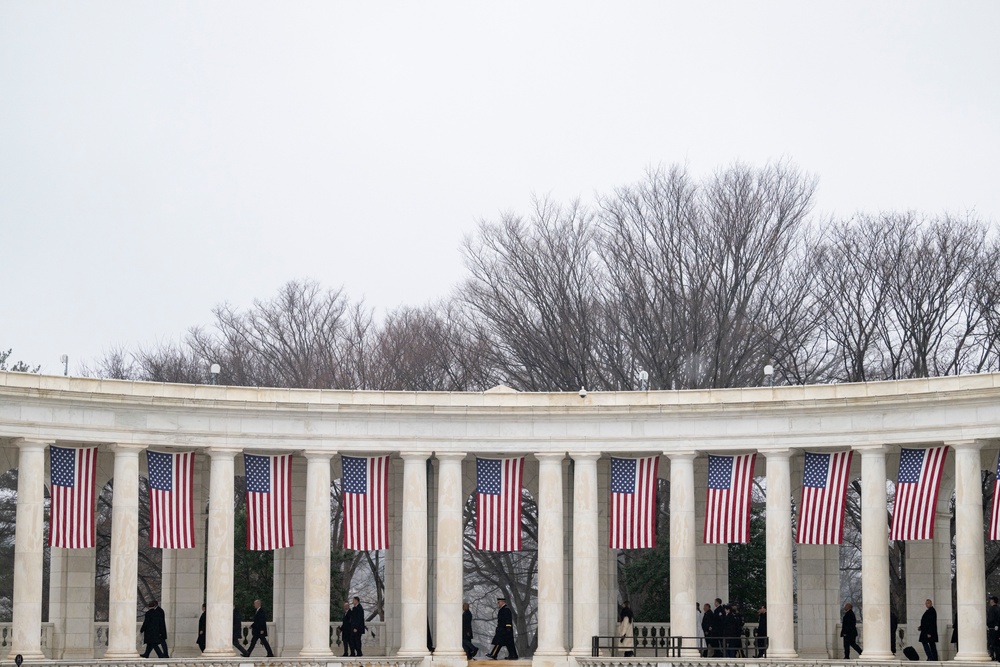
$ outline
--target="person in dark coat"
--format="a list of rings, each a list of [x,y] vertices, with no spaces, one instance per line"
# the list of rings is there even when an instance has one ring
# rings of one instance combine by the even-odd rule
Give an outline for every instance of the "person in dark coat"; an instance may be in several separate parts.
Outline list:
[[[742,640],[740,631],[741,620],[731,605],[724,605],[724,627],[725,657],[736,657],[741,649]]]
[[[266,651],[266,657],[273,657],[273,652],[267,640],[267,616],[266,611],[262,609],[262,604],[260,598],[254,601],[255,610],[251,627],[251,642],[245,654],[249,656],[253,651],[258,641],[262,644]]]
[[[924,649],[928,661],[939,661],[936,645],[938,641],[937,620],[936,611],[930,598],[925,601],[926,610],[922,616],[918,627],[919,639]]]
[[[766,607],[762,605],[758,611],[758,624],[754,632],[756,639],[756,653],[755,657],[760,658],[766,657],[766,653],[768,645],[767,614]]]
[[[362,657],[362,639],[366,629],[364,609],[360,602],[359,597],[355,596],[350,614],[351,632],[350,656]]]
[[[511,611],[506,605],[505,599],[501,597],[498,600],[497,628],[492,641],[493,646],[487,657],[497,660],[500,649],[504,646],[507,650],[507,660],[517,660],[518,658],[513,627],[513,616]]]
[[[989,605],[987,610],[986,619],[988,642],[988,648],[990,656],[994,660],[1000,659],[1000,627],[1000,607],[997,596],[991,596],[989,600]]]
[[[242,640],[242,618],[238,608],[234,606],[233,613],[232,638],[232,643],[234,647],[241,656],[246,657],[249,655],[243,647]]]
[[[167,634],[164,611],[158,606],[158,601],[154,600],[149,603],[140,631],[143,635],[143,640],[146,646],[146,650],[142,657],[147,658],[154,649],[159,658],[169,658],[166,644]]]
[[[204,652],[206,645],[205,635],[206,631],[206,606],[203,602],[201,615],[199,619],[198,630],[198,637],[196,643],[202,652]]]
[[[351,619],[352,619],[350,602],[345,602],[343,606],[343,612],[342,623],[340,627],[341,642],[343,647],[343,657],[348,657],[351,643]]]
[[[705,603],[703,609],[701,621],[702,629],[705,639],[705,647],[702,657],[708,657],[714,653],[714,640],[713,636],[714,628],[714,616],[710,603]]]
[[[724,656],[726,627],[726,611],[720,598],[716,598],[714,602],[715,606],[713,613],[713,633],[715,648],[714,655],[720,657]]]
[[[857,639],[858,633],[856,616],[851,603],[844,604],[844,615],[842,619],[841,636],[843,638],[844,654],[844,659],[850,659],[850,650],[853,648],[859,655],[863,652],[861,648],[857,643]]]
[[[462,644],[468,660],[472,660],[479,652],[479,648],[473,644],[474,635],[472,625],[472,616],[468,602],[463,602],[462,627]]]
[[[891,651],[894,655],[897,649],[896,640],[897,642],[898,618],[894,610],[890,607],[890,637]]]

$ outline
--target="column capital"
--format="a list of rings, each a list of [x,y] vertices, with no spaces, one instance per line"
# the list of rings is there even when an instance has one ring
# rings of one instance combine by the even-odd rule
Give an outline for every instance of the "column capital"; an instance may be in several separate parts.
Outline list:
[[[56,444],[56,440],[27,438],[15,438],[12,444],[20,450],[25,451],[40,450]]]
[[[957,439],[953,440],[945,440],[943,444],[957,450],[959,449],[973,451],[978,451],[989,444],[987,440],[983,439]]]
[[[443,452],[434,452],[434,457],[440,461],[464,461],[467,455],[465,452],[450,452],[447,451]]]
[[[786,447],[782,448],[761,450],[759,453],[763,454],[766,458],[783,459],[781,458],[788,459],[797,452],[794,449]]]
[[[672,462],[677,461],[692,461],[699,456],[699,452],[692,450],[683,450],[679,451],[666,451],[662,453]]]
[[[308,449],[306,450],[302,450],[302,455],[308,460],[324,460],[330,461],[336,453],[329,450],[316,450]]]
[[[110,443],[107,447],[108,450],[116,454],[131,454],[133,453],[137,455],[141,452],[147,449],[146,445],[143,445],[131,443]]]
[[[560,462],[564,460],[566,456],[566,452],[537,452],[532,455],[540,462]]]
[[[601,458],[602,454],[601,452],[594,452],[590,451],[586,452],[574,452],[572,451],[568,453],[574,462],[586,462],[590,461],[595,462]]]
[[[204,449],[212,459],[233,459],[238,454],[243,453],[243,450],[239,448],[229,447],[219,447],[214,446]]]
[[[869,445],[858,445],[851,447],[852,451],[858,452],[863,456],[886,456],[889,452],[889,446],[884,444],[873,444]]]
[[[405,461],[409,462],[412,461],[425,461],[431,457],[431,451],[403,451],[399,453],[401,458]]]

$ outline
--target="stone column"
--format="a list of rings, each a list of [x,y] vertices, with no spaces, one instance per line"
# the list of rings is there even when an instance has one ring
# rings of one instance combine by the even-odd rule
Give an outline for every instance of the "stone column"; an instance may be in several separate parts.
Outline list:
[[[767,482],[766,505],[766,578],[769,645],[767,653],[769,658],[796,658],[794,642],[794,621],[791,500],[790,473],[790,449],[766,451],[766,476]]]
[[[402,569],[400,598],[401,602],[401,644],[397,655],[403,656],[425,656],[428,652],[426,647],[428,574],[427,465],[429,452],[402,452],[403,463],[402,540],[401,549]]]
[[[692,451],[664,453],[670,460],[670,598],[671,634],[679,637],[692,638],[697,636],[695,608],[698,602],[697,593],[697,557],[694,476],[694,460],[697,454]],[[693,643],[683,651],[685,656],[698,657],[697,645]]]
[[[330,493],[331,489],[331,461],[333,451],[306,451],[307,470],[305,510],[305,525],[302,648],[299,655],[303,657],[332,657],[329,642],[330,609],[331,527]]]
[[[862,573],[864,645],[860,659],[868,661],[894,660],[890,649],[890,626],[889,622],[890,598],[888,550],[888,526],[886,520],[886,449],[881,446],[857,448],[862,458]]]
[[[560,453],[542,453],[534,455],[539,462],[538,493],[538,644],[534,656],[543,657],[566,657],[564,621],[564,600],[563,487],[562,464],[565,454]]]
[[[955,655],[956,660],[985,662],[990,660],[987,649],[985,617],[982,601],[985,585],[985,571],[980,452],[982,443],[974,440],[947,443],[955,450],[956,491],[955,510],[956,576],[959,652]]]
[[[14,442],[18,449],[18,479],[15,532],[12,640],[9,658],[21,654],[27,662],[45,660],[41,647],[41,635],[44,533],[44,493],[45,449],[51,442],[24,439],[19,439]]]
[[[437,503],[436,597],[436,610],[435,657],[460,658],[464,661],[465,655],[462,645],[461,622],[464,587],[463,572],[463,520],[464,500],[462,490],[462,470],[465,453],[436,453],[439,464]]]
[[[573,638],[571,652],[573,656],[589,656],[591,652],[591,638],[599,633],[600,580],[599,575],[599,557],[602,544],[598,536],[598,494],[597,463],[600,453],[570,453],[574,463],[573,557],[572,574],[572,608]]]
[[[234,576],[234,458],[238,449],[211,448],[207,451],[211,458],[210,469],[208,548],[206,563],[207,568],[206,615],[206,648],[203,655],[209,657],[230,657],[235,653],[232,643],[233,596]]]
[[[109,623],[109,641],[105,659],[125,659],[138,657],[136,646],[138,537],[138,498],[139,454],[144,448],[139,446],[124,444],[115,444],[111,448],[115,455],[112,506],[112,530],[110,556]]]

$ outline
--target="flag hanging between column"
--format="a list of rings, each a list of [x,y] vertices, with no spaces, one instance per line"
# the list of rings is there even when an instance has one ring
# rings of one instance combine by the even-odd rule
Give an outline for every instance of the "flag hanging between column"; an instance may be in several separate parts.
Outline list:
[[[521,532],[521,504],[524,457],[508,459],[489,459],[477,458],[477,549],[489,551],[519,551],[522,545]]]
[[[342,457],[342,483],[344,512],[343,529],[345,549],[360,550],[379,550],[389,548],[387,513],[387,497],[389,462],[389,455],[374,457]]]
[[[926,449],[901,449],[894,507],[889,539],[894,540],[917,540],[933,538],[935,510],[948,446]]]
[[[51,499],[49,545],[53,547],[70,548],[91,548],[95,546],[95,530],[96,470],[97,448],[67,448],[50,446],[50,491]]]
[[[704,541],[707,544],[747,543],[749,539],[749,520],[753,473],[756,454],[734,456],[709,456],[707,501]]]
[[[842,532],[845,513],[845,498],[853,451],[830,453],[805,453],[803,483],[797,541],[801,544],[840,544],[842,540]]]
[[[166,453],[147,450],[147,462],[150,506],[150,546],[156,548],[186,549],[195,547],[192,494],[193,490],[194,452],[178,453]]]
[[[291,507],[291,473],[292,455],[263,456],[244,454],[247,496],[247,530],[246,547],[251,550],[271,550],[293,546]]]
[[[989,536],[989,540],[1000,540],[1000,456],[998,456],[995,478],[994,488],[993,503]]]
[[[610,548],[615,549],[655,548],[656,544],[656,522],[657,510],[656,499],[658,464],[658,456],[642,458],[611,458],[611,501],[610,530]]]

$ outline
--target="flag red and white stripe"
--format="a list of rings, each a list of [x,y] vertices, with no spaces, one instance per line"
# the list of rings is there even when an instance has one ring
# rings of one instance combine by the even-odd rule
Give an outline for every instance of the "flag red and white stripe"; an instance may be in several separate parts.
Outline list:
[[[801,544],[840,544],[842,540],[846,493],[853,453],[852,450],[832,453],[805,453],[803,481],[797,541]]]
[[[194,452],[170,453],[147,451],[147,464],[150,506],[150,546],[156,548],[186,549],[195,547],[195,536],[193,516],[193,502]]]
[[[889,540],[913,540],[932,539],[938,494],[940,489],[940,483],[948,450],[947,446],[926,449],[900,449],[900,464]]]
[[[67,448],[50,446],[50,491],[51,501],[49,546],[65,548],[95,548],[96,523],[95,519],[97,447]]]
[[[998,456],[994,486],[993,502],[989,535],[989,540],[1000,540],[1000,456]]]
[[[522,546],[521,523],[522,486],[523,480],[524,457],[505,459],[489,459],[477,458],[477,515],[476,548],[480,550],[493,551],[519,551]]]
[[[749,523],[753,474],[756,454],[734,456],[709,456],[708,477],[708,484],[704,538],[705,544],[747,543],[749,539]]]
[[[389,548],[387,512],[389,469],[390,456],[386,455],[373,457],[342,457],[342,482],[344,514],[343,524],[344,548],[354,550],[380,550]]]
[[[292,455],[264,456],[244,454],[245,463],[247,496],[247,530],[246,547],[251,550],[271,550],[293,546],[293,538],[291,508],[292,496]]]
[[[654,548],[656,544],[656,523],[657,511],[656,498],[658,467],[658,456],[642,458],[611,458],[611,467],[610,549],[627,549]]]

